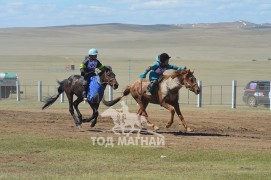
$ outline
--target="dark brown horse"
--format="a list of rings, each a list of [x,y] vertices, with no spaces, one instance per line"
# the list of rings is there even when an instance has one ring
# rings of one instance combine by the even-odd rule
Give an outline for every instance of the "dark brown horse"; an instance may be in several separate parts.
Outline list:
[[[81,126],[82,122],[89,122],[94,119],[91,124],[91,127],[94,127],[97,122],[98,112],[100,101],[90,101],[88,102],[93,111],[93,113],[91,117],[86,119],[83,119],[81,114],[78,108],[78,106],[83,100],[82,94],[83,90],[83,77],[79,75],[73,75],[68,78],[69,79],[64,79],[62,82],[58,81],[59,86],[58,89],[58,95],[54,97],[50,97],[45,100],[45,105],[41,108],[43,109],[47,108],[55,102],[61,94],[65,91],[66,94],[69,102],[69,111],[73,118],[75,124],[79,129]],[[100,82],[104,89],[105,89],[107,85],[109,85],[114,88],[112,89],[117,89],[118,87],[118,83],[112,70],[110,66],[109,66],[105,68],[105,70],[99,73],[100,78]],[[73,102],[73,95],[77,95],[77,99]],[[74,113],[74,107],[76,111],[78,116],[78,120]]]
[[[145,79],[136,81],[125,89],[122,96],[115,99],[116,100],[108,101],[103,100],[103,103],[108,106],[111,106],[118,102],[122,97],[126,96],[130,93],[139,105],[140,107],[137,113],[141,115],[145,116],[149,124],[151,124],[154,130],[160,129],[155,125],[153,123],[148,116],[146,109],[149,103],[158,104],[167,109],[171,111],[171,116],[170,120],[165,127],[169,128],[173,123],[174,116],[175,112],[176,112],[182,123],[187,132],[192,131],[187,125],[182,115],[180,110],[178,101],[179,97],[179,91],[182,86],[184,86],[188,89],[198,95],[201,91],[197,83],[197,81],[193,74],[190,70],[179,70],[174,72],[168,76],[164,76],[162,81],[159,84],[159,88],[158,86],[151,96],[145,93],[149,84],[149,81]]]

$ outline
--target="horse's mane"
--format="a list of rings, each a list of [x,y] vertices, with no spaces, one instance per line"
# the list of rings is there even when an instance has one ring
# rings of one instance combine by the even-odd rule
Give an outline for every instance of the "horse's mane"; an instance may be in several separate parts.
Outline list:
[[[165,80],[171,78],[173,79],[180,75],[188,74],[190,71],[191,70],[175,70],[172,74],[168,75],[164,75],[163,78]]]
[[[102,76],[103,73],[107,70],[113,71],[112,70],[111,66],[107,65],[106,65],[104,69],[98,73],[98,76]]]

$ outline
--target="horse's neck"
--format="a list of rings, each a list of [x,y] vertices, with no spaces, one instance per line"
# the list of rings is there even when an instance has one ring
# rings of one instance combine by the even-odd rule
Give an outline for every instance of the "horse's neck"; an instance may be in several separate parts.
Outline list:
[[[182,86],[180,82],[179,81],[178,77],[172,78],[170,77],[161,82],[161,86],[163,87],[163,86],[167,88],[169,90],[176,89],[180,89]]]
[[[105,72],[99,76],[101,85],[102,85],[105,89],[107,85],[105,76]]]

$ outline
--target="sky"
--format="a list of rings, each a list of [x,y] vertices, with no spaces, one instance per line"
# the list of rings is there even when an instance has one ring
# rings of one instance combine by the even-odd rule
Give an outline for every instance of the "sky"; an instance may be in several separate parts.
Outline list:
[[[139,24],[140,25],[167,24],[185,24],[208,23],[246,21],[259,24],[266,23],[271,23],[271,0],[0,0],[0,28],[13,27],[40,27],[51,26],[74,25],[100,24],[109,23]]]

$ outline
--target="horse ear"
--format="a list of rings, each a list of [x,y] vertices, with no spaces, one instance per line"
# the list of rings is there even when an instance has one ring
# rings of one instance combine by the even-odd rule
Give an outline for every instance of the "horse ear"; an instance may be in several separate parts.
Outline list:
[[[191,72],[189,68],[188,71],[189,74]]]
[[[106,71],[112,71],[112,70],[111,66],[107,65],[105,67]]]

